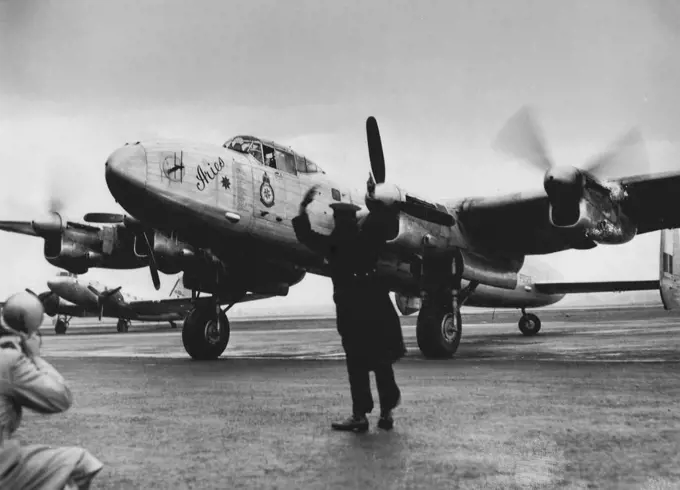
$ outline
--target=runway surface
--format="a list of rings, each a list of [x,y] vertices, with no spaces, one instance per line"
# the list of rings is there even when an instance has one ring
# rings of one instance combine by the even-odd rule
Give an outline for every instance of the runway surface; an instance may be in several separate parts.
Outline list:
[[[115,333],[115,326],[72,327],[65,336],[44,335],[43,354],[68,380],[76,402],[66,414],[48,417],[25,412],[19,437],[26,442],[85,446],[106,464],[94,488],[195,489],[227,488],[506,489],[680,489],[680,412],[677,408],[680,395],[680,319],[657,309],[617,309],[606,311],[541,312],[543,327],[539,335],[525,338],[517,329],[517,314],[466,316],[462,343],[454,360],[424,360],[415,344],[415,318],[404,319],[404,333],[410,354],[394,366],[403,402],[395,412],[396,430],[386,433],[375,428],[378,398],[368,434],[335,433],[329,429],[330,421],[348,416],[351,405],[345,367],[333,319],[233,322],[229,347],[220,360],[194,363],[182,349],[181,330],[162,325],[134,325],[128,334]]]
[[[598,362],[680,362],[680,319],[672,316],[644,320],[605,320],[587,326],[577,322],[554,322],[547,324],[537,336],[527,337],[520,334],[515,323],[475,324],[464,325],[463,340],[456,356],[457,361],[471,361],[483,359],[490,361],[563,361]],[[343,359],[343,355],[336,330],[331,321],[314,321],[304,320],[295,328],[276,328],[276,321],[259,324],[251,328],[237,323],[233,324],[229,345],[223,356],[228,358],[271,359]],[[44,355],[55,357],[135,357],[184,359],[188,357],[182,345],[180,330],[165,328],[152,331],[131,331],[125,334],[113,333],[92,335],[81,329],[75,329],[67,335],[50,337],[45,343]],[[412,320],[402,328],[409,352],[408,360],[423,360],[415,340],[415,327]]]

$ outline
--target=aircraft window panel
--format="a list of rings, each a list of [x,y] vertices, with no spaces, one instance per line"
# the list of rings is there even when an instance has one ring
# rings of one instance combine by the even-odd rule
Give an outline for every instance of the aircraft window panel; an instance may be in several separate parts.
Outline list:
[[[264,164],[269,167],[276,169],[277,168],[276,157],[275,159],[274,149],[268,146],[264,145],[263,146]]]
[[[304,156],[301,156],[296,154],[296,167],[298,172],[301,173],[307,173],[307,169],[306,160]]]
[[[307,172],[310,173],[316,173],[318,172],[318,168],[315,163],[309,160],[306,161],[307,165]]]
[[[250,154],[261,163],[264,163],[263,154],[260,142],[258,141],[252,141],[249,146],[247,152]]]
[[[275,150],[275,154],[276,164],[278,169],[292,174],[296,174],[296,167],[295,160],[294,156],[290,153],[284,152],[279,150]]]

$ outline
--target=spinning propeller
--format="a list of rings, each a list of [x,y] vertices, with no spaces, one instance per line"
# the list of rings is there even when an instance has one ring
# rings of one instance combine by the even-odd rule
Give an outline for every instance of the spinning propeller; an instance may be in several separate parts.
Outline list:
[[[0,230],[33,236],[41,236],[43,237],[56,234],[61,232],[66,224],[61,215],[67,202],[67,198],[70,194],[66,183],[61,180],[58,175],[52,175],[49,179],[49,188],[47,194],[46,210],[42,216],[38,219],[27,221],[0,221]]]
[[[84,221],[89,223],[112,224],[123,224],[127,227],[133,228],[142,229],[142,233],[149,252],[149,268],[155,290],[160,290],[160,280],[157,262],[149,236],[149,232],[143,229],[142,223],[136,219],[127,215],[112,213],[89,213],[84,216]]]
[[[544,173],[544,188],[551,201],[559,200],[559,194],[581,193],[587,177],[596,182],[649,172],[649,165],[641,135],[638,129],[632,129],[612,144],[605,152],[589,161],[580,168],[572,167],[559,167],[555,165],[547,150],[544,138],[529,107],[524,107],[510,119],[500,131],[493,145],[494,149],[503,152],[526,162]]]

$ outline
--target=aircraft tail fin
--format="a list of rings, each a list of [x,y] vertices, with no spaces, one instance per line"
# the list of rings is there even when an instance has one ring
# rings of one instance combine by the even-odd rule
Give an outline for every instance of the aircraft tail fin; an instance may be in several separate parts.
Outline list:
[[[665,309],[670,310],[680,308],[680,230],[676,229],[670,230],[661,230],[660,245],[659,273],[661,298]]]
[[[172,289],[169,295],[170,298],[191,298],[191,290],[184,287],[183,279],[183,275],[180,275],[178,279]]]

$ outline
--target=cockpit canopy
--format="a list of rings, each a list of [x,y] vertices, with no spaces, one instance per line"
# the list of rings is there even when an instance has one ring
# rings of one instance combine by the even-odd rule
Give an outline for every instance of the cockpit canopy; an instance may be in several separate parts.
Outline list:
[[[293,174],[313,174],[318,173],[325,174],[325,172],[312,161],[288,148],[282,146],[272,141],[265,140],[251,136],[240,135],[231,139],[224,143],[223,147],[232,150],[253,156],[257,161],[263,165]]]

